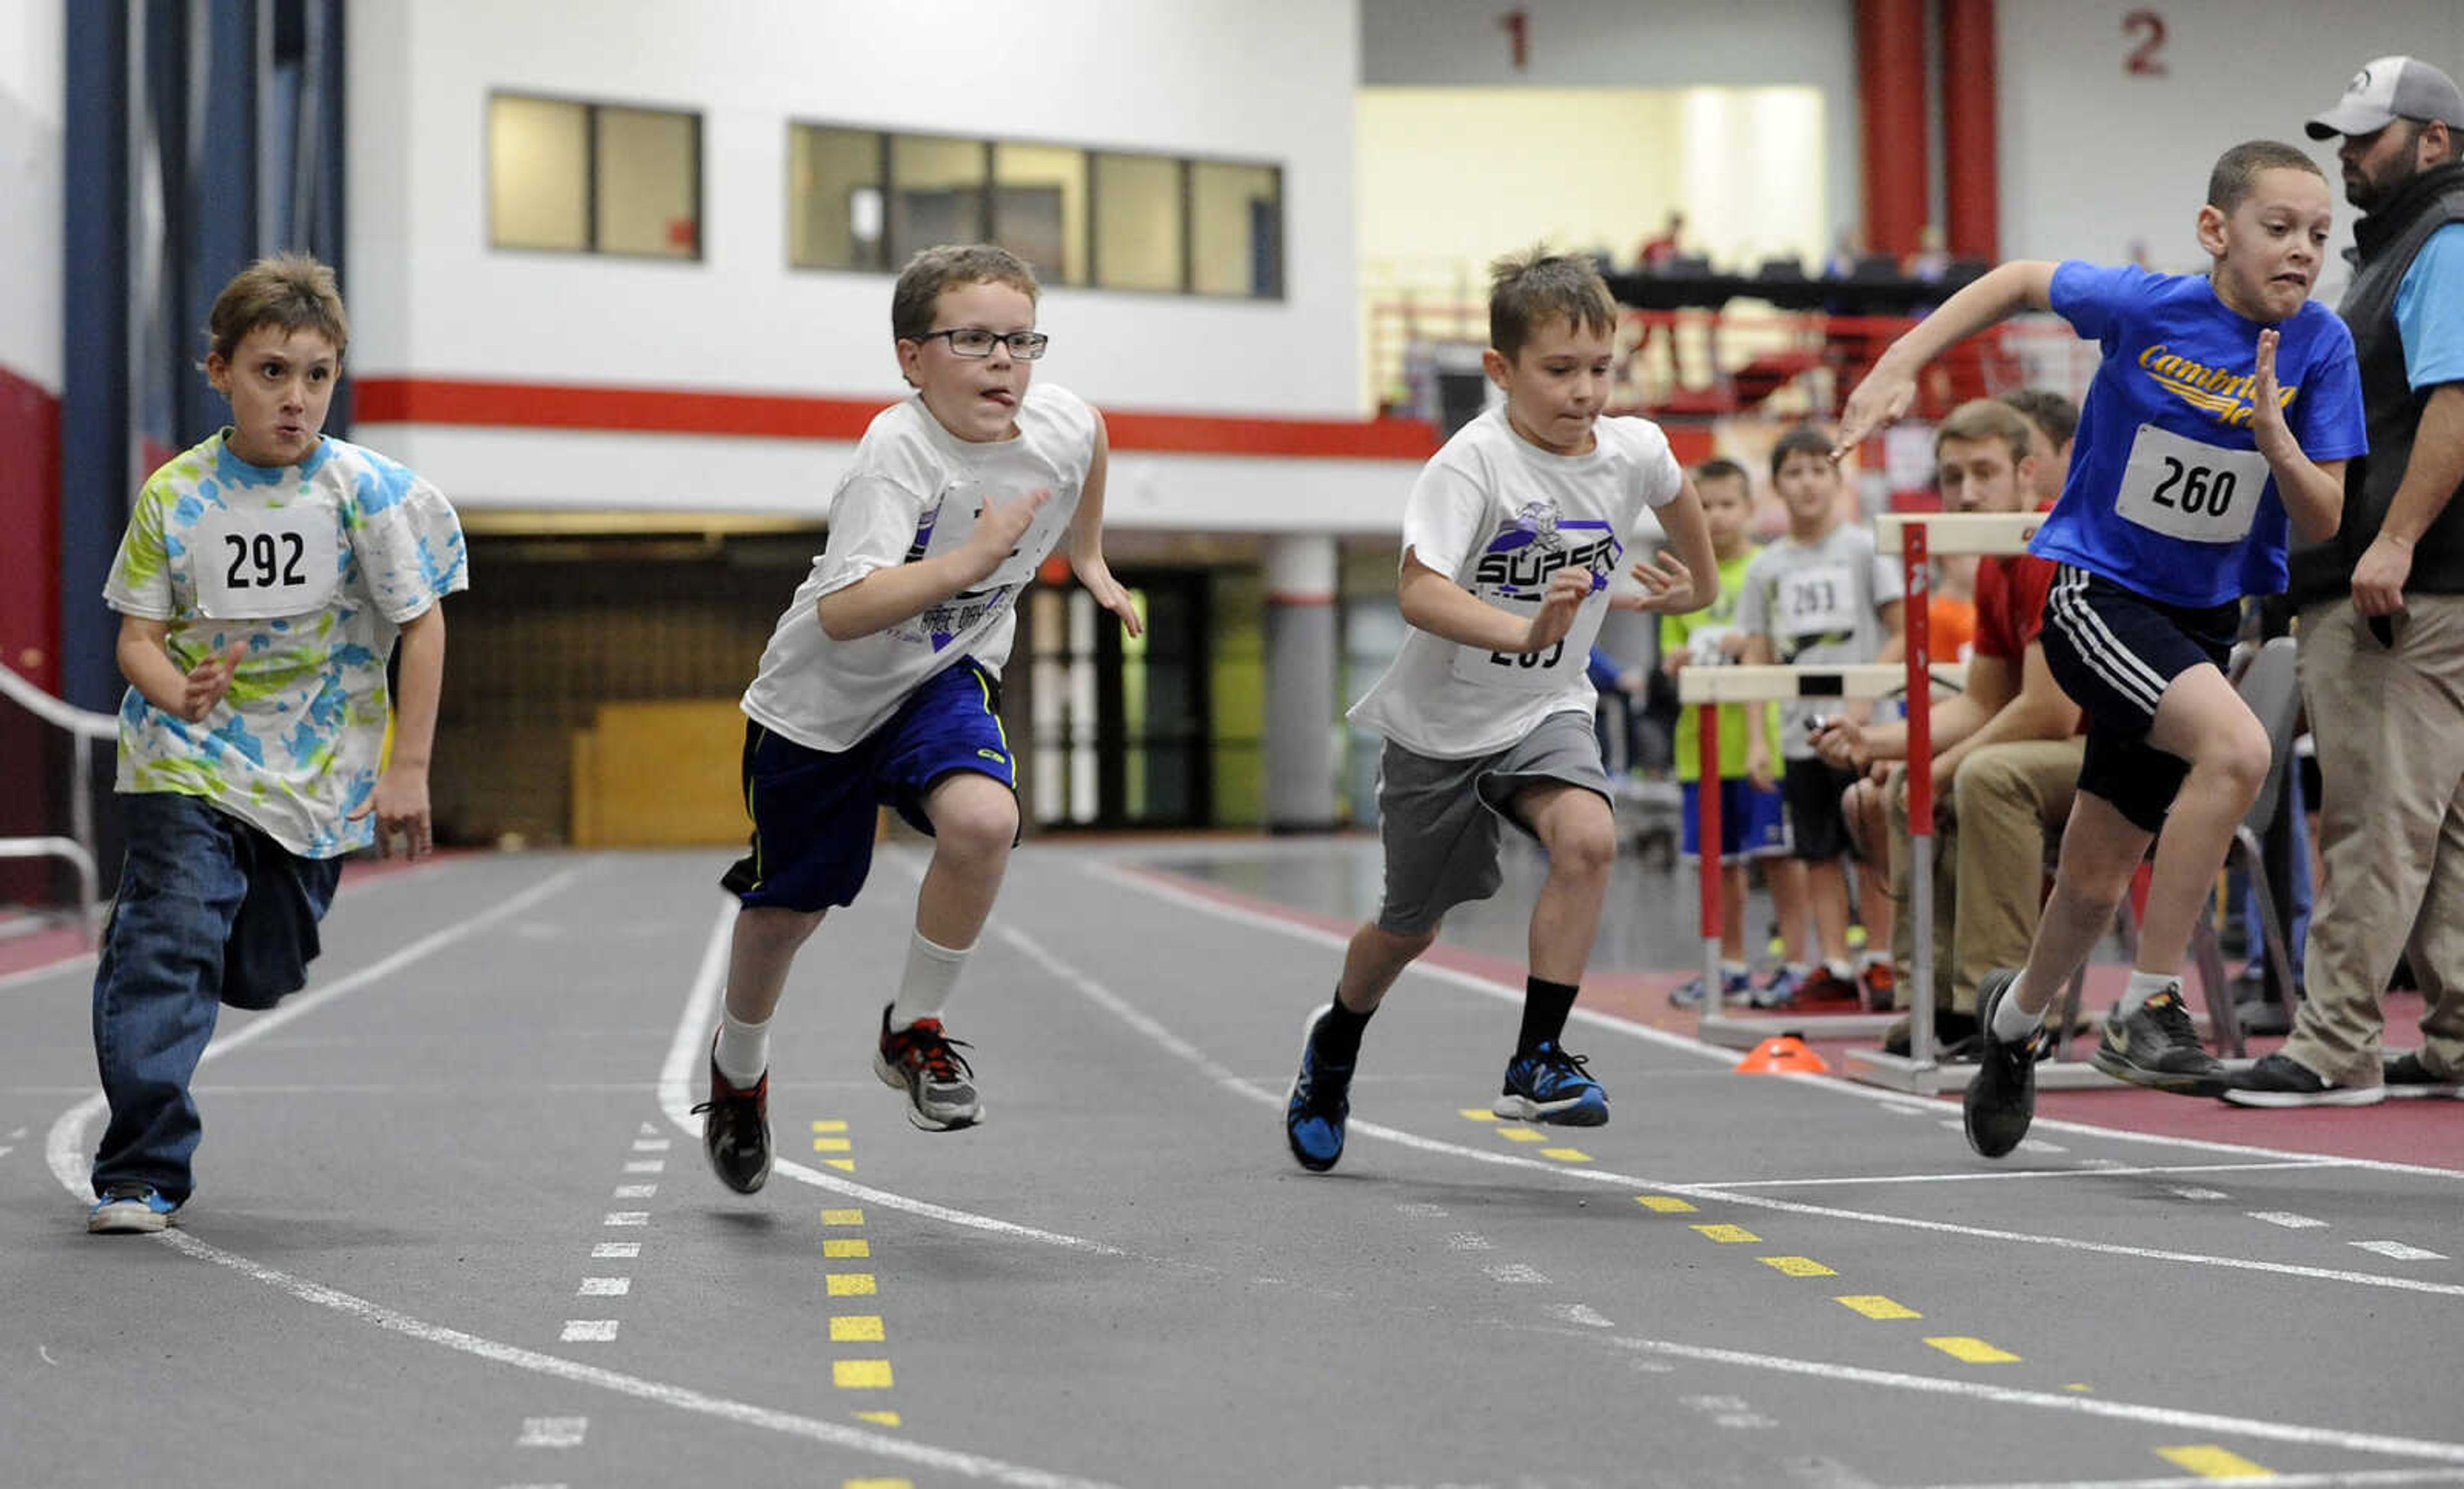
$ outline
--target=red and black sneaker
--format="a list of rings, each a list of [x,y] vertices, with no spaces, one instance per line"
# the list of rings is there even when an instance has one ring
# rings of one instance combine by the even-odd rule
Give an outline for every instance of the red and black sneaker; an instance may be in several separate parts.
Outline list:
[[[902,1030],[891,1026],[891,1005],[885,1006],[873,1068],[884,1084],[907,1093],[909,1121],[921,1129],[933,1131],[960,1129],[981,1121],[981,1107],[967,1060],[955,1052],[965,1043],[948,1039],[938,1018],[920,1018]]]
[[[767,1070],[751,1088],[739,1089],[728,1084],[713,1058],[710,1069],[710,1099],[691,1109],[704,1117],[704,1148],[712,1169],[724,1184],[742,1194],[760,1191],[772,1171],[772,1155],[767,1112]]]

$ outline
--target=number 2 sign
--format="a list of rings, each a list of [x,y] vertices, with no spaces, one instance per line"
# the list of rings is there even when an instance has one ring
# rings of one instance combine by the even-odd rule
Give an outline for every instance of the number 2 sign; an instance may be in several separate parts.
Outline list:
[[[2124,75],[2135,77],[2167,77],[2169,70],[2160,55],[2167,35],[2167,24],[2159,13],[2149,8],[2131,11],[2123,18],[2122,29],[2125,37],[2137,38],[2137,43],[2127,54],[2124,63]]]

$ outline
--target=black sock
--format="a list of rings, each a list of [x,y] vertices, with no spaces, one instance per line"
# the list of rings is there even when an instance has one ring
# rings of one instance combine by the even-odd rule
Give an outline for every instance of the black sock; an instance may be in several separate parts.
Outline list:
[[[1338,993],[1331,1002],[1331,1010],[1316,1025],[1312,1038],[1312,1046],[1321,1062],[1336,1067],[1348,1067],[1355,1063],[1363,1032],[1374,1012],[1354,1012],[1342,1003]]]
[[[1558,1042],[1578,993],[1578,986],[1529,976],[1527,980],[1527,996],[1516,1053],[1530,1053],[1541,1044]]]

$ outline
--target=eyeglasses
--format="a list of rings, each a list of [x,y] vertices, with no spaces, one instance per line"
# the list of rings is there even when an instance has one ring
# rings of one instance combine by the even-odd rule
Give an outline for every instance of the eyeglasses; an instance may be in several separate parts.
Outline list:
[[[988,359],[996,343],[1005,345],[1013,358],[1028,361],[1041,359],[1048,348],[1049,337],[1042,332],[1023,331],[1001,334],[979,327],[957,327],[934,331],[915,339],[919,343],[938,338],[947,338],[953,354],[971,359]]]

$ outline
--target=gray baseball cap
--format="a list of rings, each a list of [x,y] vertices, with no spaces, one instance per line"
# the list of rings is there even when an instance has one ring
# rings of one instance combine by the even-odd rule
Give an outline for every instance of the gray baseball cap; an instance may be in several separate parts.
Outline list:
[[[2369,61],[2354,77],[2335,107],[2307,120],[2306,131],[2313,140],[2372,134],[2399,118],[2423,121],[2437,120],[2464,129],[2464,95],[2447,73],[2420,59],[2402,55],[2389,55]]]

